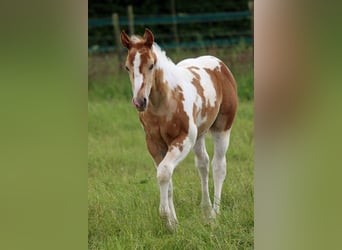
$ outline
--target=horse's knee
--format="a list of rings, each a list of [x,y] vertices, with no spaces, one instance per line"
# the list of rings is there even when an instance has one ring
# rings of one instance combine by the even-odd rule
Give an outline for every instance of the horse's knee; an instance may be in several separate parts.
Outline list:
[[[171,178],[171,172],[169,168],[165,165],[164,165],[157,167],[157,179],[159,183],[162,183],[169,182]]]

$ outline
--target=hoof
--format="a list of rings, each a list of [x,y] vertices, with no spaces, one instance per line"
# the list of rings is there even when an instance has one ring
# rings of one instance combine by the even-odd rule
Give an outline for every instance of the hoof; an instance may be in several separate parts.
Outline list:
[[[169,232],[174,233],[175,233],[177,228],[177,224],[176,222],[172,222],[168,221],[170,222],[166,223],[166,228],[167,228]]]
[[[219,214],[218,210],[217,212],[214,208],[211,210],[210,217],[209,215],[210,219],[215,220],[218,214]]]
[[[164,225],[165,225],[169,232],[174,233],[176,231],[178,222],[176,219],[168,217],[169,216],[160,216],[162,220]]]
[[[204,220],[208,220],[211,216],[212,207],[209,203],[209,205],[201,205],[202,211],[203,216]]]
[[[204,217],[204,223],[207,225],[212,225],[215,221],[216,218],[218,214],[214,209],[211,209],[208,214],[208,216]]]

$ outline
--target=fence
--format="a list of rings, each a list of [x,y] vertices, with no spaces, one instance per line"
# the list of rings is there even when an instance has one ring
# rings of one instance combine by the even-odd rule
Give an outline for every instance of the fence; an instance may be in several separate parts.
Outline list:
[[[253,39],[253,22],[252,9],[247,11],[235,12],[210,13],[191,15],[184,14],[143,17],[134,17],[132,6],[128,6],[128,17],[120,17],[114,13],[112,18],[96,19],[90,19],[88,22],[88,48],[89,52],[97,52],[120,51],[121,47],[119,37],[119,32],[124,29],[133,35],[135,29],[141,31],[139,34],[142,34],[145,27],[150,27],[154,32],[158,43],[164,48],[196,48],[211,47],[215,46],[220,47],[238,43],[242,40],[247,43],[252,43]],[[181,30],[187,25],[192,25],[193,29],[189,33],[189,28],[185,31]]]

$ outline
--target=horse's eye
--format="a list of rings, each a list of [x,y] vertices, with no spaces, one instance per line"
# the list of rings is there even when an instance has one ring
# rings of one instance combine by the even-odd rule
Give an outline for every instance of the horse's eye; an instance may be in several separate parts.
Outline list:
[[[152,70],[154,66],[154,64],[151,64],[149,68],[149,70]]]
[[[129,70],[128,66],[125,66],[126,71],[130,72],[129,71]]]

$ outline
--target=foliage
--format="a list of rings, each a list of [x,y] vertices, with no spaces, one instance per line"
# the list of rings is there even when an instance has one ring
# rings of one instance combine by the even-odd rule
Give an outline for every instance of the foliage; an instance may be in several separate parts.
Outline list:
[[[127,16],[127,6],[132,4],[135,8],[134,11],[136,15],[152,15],[171,14],[171,1],[146,0],[142,3],[138,0],[91,0],[88,4],[88,8],[89,18],[98,18],[111,17],[112,13],[116,12],[122,16]],[[210,1],[204,0],[191,0],[185,1],[175,0],[175,8],[178,13],[195,13],[212,12],[235,11],[248,10],[248,0],[234,0],[228,1],[214,0]]]
[[[249,18],[233,20],[216,22],[214,21],[208,21],[204,23],[191,22],[177,25],[179,42],[190,42],[196,40],[204,40],[209,41],[213,39],[239,39],[245,37],[251,38],[251,22]],[[113,13],[119,14],[119,17],[127,17],[127,6],[132,4],[135,17],[161,16],[166,15],[171,15],[171,1],[159,1],[147,0],[142,5],[140,1],[135,0],[131,1],[103,0],[101,1],[90,1],[88,11],[89,18],[96,19],[101,19],[105,18],[110,20]],[[231,12],[242,11],[248,10],[248,0],[243,0],[221,1],[216,0],[212,1],[202,0],[179,1],[175,0],[175,13],[178,15],[186,15],[204,13]],[[113,32],[113,27],[110,25],[105,26],[90,28],[88,32],[88,37],[89,47],[93,49],[100,47],[102,48],[115,47]],[[171,43],[176,42],[173,33],[173,26],[169,24],[153,24],[151,25],[144,24],[140,25],[135,25],[134,29],[136,34],[143,34],[145,27],[150,28],[154,33],[159,35],[158,39],[160,43]],[[121,25],[120,28],[128,31],[128,25]]]

